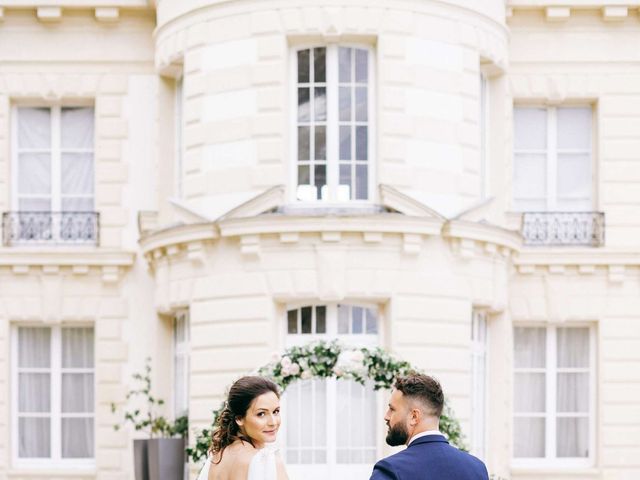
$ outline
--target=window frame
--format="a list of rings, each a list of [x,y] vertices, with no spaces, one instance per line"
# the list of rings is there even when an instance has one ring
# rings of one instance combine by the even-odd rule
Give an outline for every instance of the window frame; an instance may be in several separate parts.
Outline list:
[[[367,43],[347,42],[334,43],[322,42],[310,42],[291,46],[289,50],[289,79],[291,87],[289,91],[289,160],[288,202],[296,207],[305,208],[329,208],[333,207],[368,208],[377,201],[378,196],[376,174],[377,151],[376,132],[376,71],[375,47]],[[338,91],[339,87],[338,74],[338,51],[340,47],[361,49],[368,51],[368,89],[367,93],[368,111],[368,157],[367,161],[368,189],[368,199],[340,201],[335,197],[339,178],[339,130]],[[297,199],[298,175],[297,94],[298,87],[297,74],[297,55],[299,51],[315,48],[326,48],[326,84],[327,94],[326,165],[327,187],[330,195],[327,200],[306,201]]]
[[[558,177],[558,158],[559,152],[557,142],[557,110],[564,108],[588,108],[591,112],[589,152],[591,182],[590,203],[589,212],[597,210],[597,201],[596,142],[596,106],[589,102],[574,102],[552,105],[536,103],[517,102],[513,104],[512,155],[511,195],[510,200],[512,211],[519,213],[532,212],[546,212],[550,213],[570,211],[565,209],[558,209],[557,183]],[[514,183],[516,153],[542,153],[542,151],[534,149],[517,150],[515,146],[515,112],[517,108],[528,109],[544,109],[546,113],[546,139],[545,168],[546,172],[545,181],[545,209],[532,209],[519,208]],[[572,212],[583,212],[586,210],[580,209]]]
[[[172,398],[173,413],[175,418],[182,415],[188,415],[188,405],[190,386],[189,377],[190,379],[190,347],[191,335],[189,309],[182,309],[175,312],[172,318],[172,375],[174,386]],[[184,384],[180,386],[184,389],[185,397],[187,401],[186,411],[180,412],[177,409],[177,397],[178,385],[176,385],[176,361],[178,357],[182,357],[185,367],[185,377],[182,379]],[[176,337],[177,331],[178,316],[182,316],[185,323],[185,340],[179,343]]]
[[[87,323],[52,325],[33,323],[19,323],[11,326],[10,340],[11,344],[10,366],[11,404],[10,438],[12,466],[17,469],[53,470],[72,469],[85,473],[95,470],[98,439],[96,424],[97,408],[97,400],[96,347],[95,325]],[[51,457],[43,458],[27,458],[19,457],[18,366],[18,328],[49,328],[51,332],[51,415]],[[94,360],[93,369],[94,409],[92,417],[94,424],[94,456],[90,458],[62,458],[62,433],[61,426],[62,418],[61,395],[62,369],[61,364],[62,338],[61,333],[64,328],[92,328],[94,332]]]
[[[286,304],[282,315],[281,330],[281,335],[284,347],[301,346],[319,340],[331,341],[335,339],[344,344],[355,347],[375,347],[383,344],[384,332],[383,310],[381,305],[367,302],[349,301],[339,302],[299,302]],[[331,474],[335,468],[349,469],[358,467],[362,464],[337,463],[336,444],[330,440],[336,438],[337,433],[336,416],[337,378],[326,378],[326,419],[330,418],[335,420],[328,421],[326,433],[327,442],[326,455],[326,463],[290,464],[297,468],[326,466]],[[376,310],[378,322],[377,334],[338,334],[338,305],[354,306]],[[326,307],[326,333],[322,334],[289,334],[287,312],[291,310],[310,306],[314,309],[320,306]],[[380,439],[381,427],[377,421],[375,427],[377,432],[375,443],[377,459],[380,454]],[[378,415],[383,404],[380,390],[376,393],[376,403],[375,410]],[[286,429],[282,429],[282,444],[287,445],[287,434]],[[287,405],[286,396],[283,400],[283,407],[286,412]],[[347,339],[355,340],[348,343]],[[286,455],[286,448],[283,454]],[[293,337],[298,337],[293,341]]]
[[[491,181],[490,177],[491,171],[490,161],[491,157],[490,150],[491,133],[490,126],[490,107],[491,103],[490,90],[491,79],[487,73],[481,71],[479,75],[479,124],[480,146],[480,199],[483,200],[489,198],[491,191]]]
[[[490,353],[489,336],[489,316],[487,310],[477,309],[474,308],[472,312],[471,333],[471,434],[471,450],[474,455],[482,459],[486,459],[487,453],[487,441],[489,437],[489,421],[488,417],[489,407],[488,397],[489,379],[489,367],[490,363],[489,358]],[[476,361],[480,358],[484,363],[483,378],[477,378]],[[482,381],[482,397],[476,395],[478,384]],[[481,415],[480,420],[473,414],[478,411],[479,406]],[[482,323],[482,340],[479,339],[478,332],[481,327]],[[480,432],[480,439],[478,436],[478,429]],[[481,320],[480,324],[477,322]]]
[[[548,468],[568,469],[593,467],[595,465],[597,442],[597,384],[597,347],[596,326],[589,322],[572,322],[571,324],[553,323],[518,322],[512,325],[512,333],[514,328],[544,328],[546,353],[545,382],[546,393],[545,398],[545,456],[537,458],[523,457],[515,457],[513,452],[514,440],[514,421],[517,415],[513,407],[511,414],[512,435],[511,440],[511,466],[515,468],[529,468],[533,469]],[[589,436],[588,442],[589,448],[589,457],[557,457],[556,422],[558,417],[556,405],[557,393],[557,330],[563,328],[589,328],[589,409],[588,414]],[[511,398],[515,398],[515,380],[516,369],[513,363],[511,370],[512,387]],[[512,355],[515,347],[512,343]],[[524,368],[520,371],[529,369]]]
[[[23,108],[48,108],[51,113],[51,144],[50,148],[51,154],[51,205],[50,212],[62,212],[61,171],[62,159],[61,136],[61,113],[63,108],[89,108],[93,109],[94,133],[92,153],[93,167],[93,193],[92,198],[93,204],[92,211],[96,211],[96,188],[97,184],[96,171],[96,152],[97,128],[95,103],[88,101],[77,101],[66,103],[21,102],[13,104],[11,111],[11,192],[10,197],[12,210],[19,211],[18,176],[18,126],[19,116],[18,109]]]

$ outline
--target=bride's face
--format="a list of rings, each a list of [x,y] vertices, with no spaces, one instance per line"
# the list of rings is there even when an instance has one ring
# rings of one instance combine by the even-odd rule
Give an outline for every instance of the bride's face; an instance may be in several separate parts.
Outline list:
[[[265,442],[269,443],[275,441],[281,423],[280,412],[280,401],[276,394],[272,392],[268,392],[255,398],[250,405],[244,417],[237,420],[237,422],[244,434],[250,438],[254,443],[256,447],[261,448]]]

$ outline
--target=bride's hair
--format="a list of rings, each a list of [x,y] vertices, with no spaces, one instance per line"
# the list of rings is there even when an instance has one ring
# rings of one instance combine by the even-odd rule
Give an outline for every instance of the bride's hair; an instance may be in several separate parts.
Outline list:
[[[242,440],[254,445],[252,439],[242,433],[236,420],[244,417],[254,399],[266,393],[273,392],[279,397],[280,395],[277,385],[269,379],[258,376],[245,376],[236,381],[231,387],[224,407],[217,417],[213,431],[211,440],[210,453],[214,456],[219,453],[220,457],[216,463],[221,461],[223,452],[225,448],[238,439]]]

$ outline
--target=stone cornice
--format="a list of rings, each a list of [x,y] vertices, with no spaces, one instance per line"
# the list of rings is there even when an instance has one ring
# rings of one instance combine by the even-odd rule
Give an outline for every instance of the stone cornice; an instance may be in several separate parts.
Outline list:
[[[148,235],[141,238],[139,242],[143,255],[146,255],[153,251],[174,245],[205,241],[219,238],[219,231],[216,224],[210,222],[176,226],[163,229]]]
[[[0,249],[0,267],[9,267],[15,275],[25,275],[35,270],[47,274],[57,274],[61,268],[70,268],[73,275],[86,275],[92,270],[99,270],[103,283],[115,283],[119,281],[123,270],[131,267],[134,263],[136,254],[130,251],[106,249],[62,248],[18,248],[12,247]]]
[[[475,241],[493,245],[513,251],[518,251],[522,245],[522,238],[519,232],[505,229],[494,225],[483,223],[458,220],[453,220],[448,222],[443,228],[442,233],[444,237],[454,238],[460,240]]]
[[[553,249],[543,248],[527,248],[520,251],[514,258],[514,264],[517,266],[548,266],[553,265],[576,266],[604,266],[613,265],[640,266],[640,253],[636,250],[624,250],[600,248],[583,248],[566,247]]]
[[[67,266],[113,266],[128,267],[133,265],[135,258],[135,253],[131,251],[104,249],[40,248],[36,249],[28,248],[11,247],[0,249],[0,266],[12,266],[16,265],[39,266],[51,266],[53,265],[62,267]]]
[[[240,219],[230,219],[221,221],[219,225],[221,236],[226,237],[248,235],[285,233],[336,232],[369,232],[392,233],[407,233],[425,235],[440,235],[442,220],[428,218],[412,217],[396,214],[381,214],[374,217],[368,216],[362,216],[344,217],[340,216],[320,217],[303,217],[279,215],[264,215],[256,217]]]

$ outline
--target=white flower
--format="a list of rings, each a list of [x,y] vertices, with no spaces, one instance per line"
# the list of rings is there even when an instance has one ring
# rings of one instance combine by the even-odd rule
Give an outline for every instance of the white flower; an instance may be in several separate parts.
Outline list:
[[[344,371],[337,365],[336,364],[333,368],[333,370],[334,374],[338,377],[342,376],[344,373]]]
[[[300,379],[306,380],[311,378],[312,376],[312,374],[310,370],[303,370],[300,376],[302,378]]]
[[[351,361],[355,363],[362,363],[364,360],[364,355],[362,351],[360,350],[353,350],[351,356]]]
[[[290,374],[293,375],[298,375],[300,372],[300,367],[297,363],[293,363],[289,368]]]
[[[280,360],[280,364],[283,369],[288,369],[291,365],[292,363],[289,357],[285,356]]]

